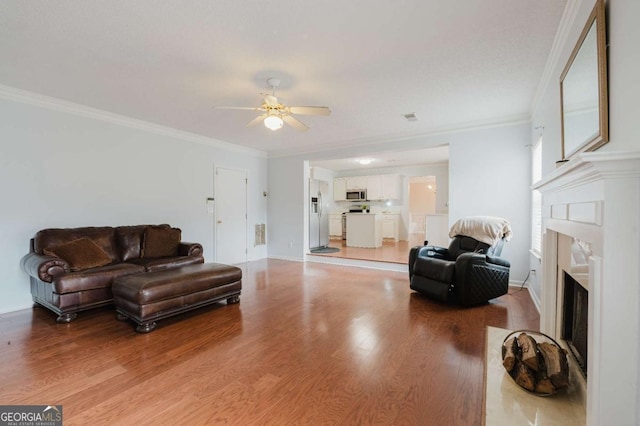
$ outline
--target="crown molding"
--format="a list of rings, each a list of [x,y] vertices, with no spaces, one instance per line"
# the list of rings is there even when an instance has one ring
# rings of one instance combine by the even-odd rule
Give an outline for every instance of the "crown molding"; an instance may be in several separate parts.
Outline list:
[[[373,137],[344,140],[334,144],[326,145],[321,149],[305,148],[280,150],[268,152],[268,158],[277,158],[308,154],[309,155],[345,149],[360,148],[364,148],[381,144],[391,144],[406,143],[429,137],[481,130],[493,128],[506,127],[531,123],[531,116],[527,114],[521,114],[499,119],[495,119],[478,121],[437,127],[420,132],[410,133],[391,134]],[[416,149],[414,146],[407,149]]]
[[[572,26],[576,19],[579,10],[583,0],[568,0],[562,15],[560,21],[547,61],[530,107],[530,117],[534,116],[544,93],[548,87],[552,76],[558,65],[561,53],[566,43]]]
[[[184,131],[156,124],[114,113],[39,94],[8,86],[0,85],[0,98],[33,106],[106,122],[152,133],[225,150],[263,158],[267,157],[266,152],[230,143]]]

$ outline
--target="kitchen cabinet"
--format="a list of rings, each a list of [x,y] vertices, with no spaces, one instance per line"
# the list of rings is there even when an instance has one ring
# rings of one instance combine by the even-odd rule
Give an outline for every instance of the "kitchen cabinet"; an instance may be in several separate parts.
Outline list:
[[[402,198],[402,176],[395,174],[391,175],[381,175],[367,176],[367,195],[369,200],[398,200]]]
[[[347,213],[346,238],[346,245],[349,247],[376,248],[382,246],[382,214],[378,213]]]
[[[342,214],[329,214],[329,233],[330,237],[337,237],[342,238]]]
[[[393,214],[387,213],[389,214],[383,214],[383,238],[393,239],[394,241],[398,241],[399,237],[399,214]]]
[[[367,199],[372,201],[389,200],[401,200],[403,192],[402,189],[402,176],[397,174],[392,174],[388,175],[382,175],[360,176],[334,178],[334,201],[346,201],[346,190],[357,190],[366,189],[367,193]]]
[[[382,180],[382,175],[376,175],[372,176],[366,176],[366,182],[367,196],[368,200],[383,200],[385,199],[383,191]]]
[[[347,178],[334,178],[333,185],[333,195],[334,201],[346,201],[347,182]]]
[[[366,189],[367,187],[367,177],[365,176],[355,176],[351,177],[347,177],[346,180],[346,188],[347,190],[358,189]]]

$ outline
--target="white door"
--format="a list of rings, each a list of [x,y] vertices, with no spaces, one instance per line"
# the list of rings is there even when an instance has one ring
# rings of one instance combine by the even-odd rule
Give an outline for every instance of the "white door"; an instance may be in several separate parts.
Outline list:
[[[216,208],[215,221],[216,249],[215,254],[216,262],[226,264],[234,264],[246,262],[247,258],[247,172],[219,167],[216,168],[215,183]]]

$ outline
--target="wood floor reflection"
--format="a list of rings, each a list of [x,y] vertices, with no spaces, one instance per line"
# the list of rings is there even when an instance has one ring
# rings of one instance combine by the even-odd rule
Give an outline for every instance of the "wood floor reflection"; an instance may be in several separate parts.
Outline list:
[[[63,405],[64,425],[292,425],[478,425],[483,423],[483,381],[487,326],[515,329],[538,329],[540,319],[526,289],[495,299],[492,303],[467,309],[436,303],[410,290],[406,273],[314,263],[265,259],[243,264],[243,287],[239,305],[216,304],[158,322],[155,332],[136,335],[133,323],[117,321],[113,307],[84,311],[70,324],[56,324],[55,315],[42,307],[0,315],[0,403]]]
[[[424,234],[410,234],[409,241],[400,241],[384,240],[382,246],[378,248],[368,248],[346,247],[346,240],[332,239],[329,242],[329,247],[339,248],[340,252],[322,254],[318,253],[314,253],[314,255],[328,257],[364,260],[404,264],[408,264],[408,256],[410,248],[417,245],[422,245],[424,240]]]

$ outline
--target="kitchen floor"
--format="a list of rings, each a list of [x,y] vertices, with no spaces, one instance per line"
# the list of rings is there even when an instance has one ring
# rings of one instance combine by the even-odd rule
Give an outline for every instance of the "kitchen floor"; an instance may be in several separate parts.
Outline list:
[[[408,264],[408,255],[411,247],[418,245],[422,245],[424,241],[424,234],[409,234],[410,241],[400,241],[384,240],[382,246],[377,248],[368,248],[346,247],[346,240],[332,239],[329,242],[329,247],[340,248],[339,252],[323,254],[313,254],[320,256],[355,259],[404,264]]]

